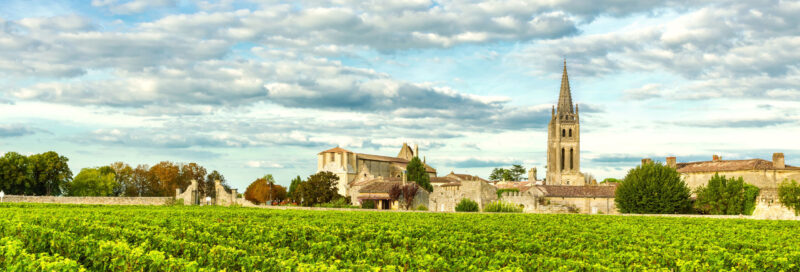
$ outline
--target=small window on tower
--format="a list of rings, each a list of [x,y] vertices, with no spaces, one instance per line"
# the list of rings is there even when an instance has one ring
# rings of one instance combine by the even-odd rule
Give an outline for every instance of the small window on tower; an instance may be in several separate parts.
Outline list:
[[[569,137],[572,137],[572,129],[569,129]]]
[[[564,129],[562,129],[562,137],[565,137],[566,135],[566,130]]]

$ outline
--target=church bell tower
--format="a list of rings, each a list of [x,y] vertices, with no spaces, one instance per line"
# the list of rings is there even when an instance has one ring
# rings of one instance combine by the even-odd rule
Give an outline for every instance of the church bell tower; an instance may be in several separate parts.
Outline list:
[[[586,185],[583,174],[580,171],[580,129],[578,109],[577,103],[573,107],[566,65],[566,60],[564,63],[562,78],[558,103],[551,111],[551,118],[548,128],[547,171],[545,185]]]

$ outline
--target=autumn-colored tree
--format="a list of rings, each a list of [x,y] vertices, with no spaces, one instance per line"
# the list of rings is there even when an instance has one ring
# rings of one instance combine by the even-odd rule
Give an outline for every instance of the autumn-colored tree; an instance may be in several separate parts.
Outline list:
[[[270,186],[268,180],[265,178],[259,178],[250,184],[247,188],[244,194],[244,198],[256,204],[266,203],[272,200],[276,201],[280,201],[286,199],[287,195],[286,188],[282,186],[273,184],[274,185]]]
[[[175,193],[175,189],[180,187],[181,183],[180,178],[181,178],[180,167],[172,162],[163,161],[149,168],[149,172],[153,175],[154,179],[149,182],[150,189],[153,191],[153,195],[158,196],[173,196]]]
[[[410,183],[412,184],[408,184],[404,185],[402,189],[402,193],[406,208],[406,210],[408,210],[412,207],[413,201],[420,187],[416,184],[414,183]]]
[[[155,192],[149,187],[156,182],[152,181],[156,178],[150,173],[148,165],[142,165],[140,164],[133,170],[131,179],[129,184],[125,185],[125,196],[154,196]]]

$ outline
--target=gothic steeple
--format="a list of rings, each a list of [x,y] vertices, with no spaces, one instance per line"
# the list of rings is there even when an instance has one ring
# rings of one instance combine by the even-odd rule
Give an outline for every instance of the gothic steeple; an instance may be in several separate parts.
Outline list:
[[[564,62],[562,78],[557,111],[559,114],[564,113],[570,113],[570,114],[574,113],[572,101],[571,96],[571,91],[569,86],[569,82],[567,73],[566,60]]]

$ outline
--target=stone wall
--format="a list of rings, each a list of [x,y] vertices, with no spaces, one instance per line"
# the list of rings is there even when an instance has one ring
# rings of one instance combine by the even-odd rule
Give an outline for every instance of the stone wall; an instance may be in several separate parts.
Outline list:
[[[502,193],[500,200],[501,201],[518,205],[521,205],[523,208],[523,212],[533,213],[538,211],[540,205],[538,203],[538,198],[533,195],[531,191],[527,191],[523,192],[506,192]]]
[[[464,198],[470,199],[478,203],[481,211],[485,205],[497,200],[496,189],[495,187],[483,181],[477,180],[462,180],[458,186],[434,186],[434,190],[429,197],[429,210],[434,211],[454,211],[457,204]]]
[[[742,177],[746,183],[754,185],[760,188],[777,188],[781,182],[785,179],[800,181],[800,171],[787,169],[783,170],[755,170],[727,171],[719,172],[720,175],[724,175],[728,178],[733,177],[737,178]],[[706,185],[710,179],[716,172],[694,172],[692,173],[684,173],[682,174],[688,186],[693,190],[700,186]]]
[[[196,195],[194,192],[197,191],[198,184],[196,180],[191,180],[191,184],[187,187],[185,191],[181,191],[181,188],[176,188],[176,195],[175,199],[177,200],[181,199],[185,205],[192,205],[198,203],[202,201],[201,199],[195,199],[201,197],[198,192]]]
[[[70,204],[91,204],[114,205],[163,205],[173,201],[173,197],[77,197],[55,196],[32,196],[6,195],[2,201],[5,202],[41,203]]]

